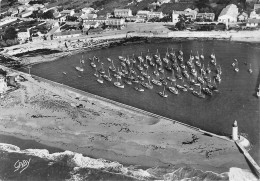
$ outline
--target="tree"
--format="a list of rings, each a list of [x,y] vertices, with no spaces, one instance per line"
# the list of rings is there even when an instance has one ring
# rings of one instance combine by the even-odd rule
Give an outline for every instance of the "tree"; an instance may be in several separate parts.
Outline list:
[[[54,14],[54,10],[50,10],[48,11],[44,13],[43,12],[42,18],[47,19],[53,19],[54,17],[53,12]]]
[[[13,27],[8,27],[7,29],[6,27],[5,33],[3,37],[4,41],[5,40],[11,39],[12,40],[17,38],[17,32],[15,28]]]
[[[179,17],[179,21],[176,23],[175,27],[179,30],[184,30],[186,27],[186,23],[187,19],[184,15],[180,15]]]

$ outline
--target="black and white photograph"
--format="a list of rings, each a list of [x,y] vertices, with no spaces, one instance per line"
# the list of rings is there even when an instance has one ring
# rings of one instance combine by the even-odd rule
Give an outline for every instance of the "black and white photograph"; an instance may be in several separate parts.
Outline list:
[[[260,179],[260,0],[0,0],[0,181],[7,181],[234,181],[256,181]]]

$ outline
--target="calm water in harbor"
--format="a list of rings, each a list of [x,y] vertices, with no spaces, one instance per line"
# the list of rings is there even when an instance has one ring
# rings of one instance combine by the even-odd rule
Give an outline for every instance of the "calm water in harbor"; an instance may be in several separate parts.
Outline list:
[[[259,100],[256,96],[256,92],[260,81],[259,71],[260,65],[259,56],[260,58],[260,46],[251,44],[219,41],[208,41],[204,42],[196,41],[187,41],[183,42],[158,42],[146,44],[137,44],[124,46],[114,47],[108,49],[96,50],[62,58],[56,61],[34,65],[31,70],[32,74],[61,83],[132,106],[160,115],[186,123],[208,131],[223,135],[231,134],[232,128],[232,123],[237,119],[239,127],[239,132],[247,134],[250,141],[253,145],[251,152],[252,156],[260,163],[259,140],[260,135],[259,118]],[[169,51],[182,49],[184,53],[184,61],[187,61],[191,51],[202,53],[202,49],[205,57],[204,64],[206,68],[210,59],[209,56],[213,51],[216,54],[217,62],[222,68],[222,82],[218,85],[219,93],[214,93],[212,97],[207,96],[206,99],[201,99],[192,95],[190,91],[186,92],[182,92],[178,95],[174,95],[167,90],[168,98],[163,98],[158,95],[158,92],[162,91],[163,87],[156,86],[151,90],[146,89],[145,92],[137,92],[132,85],[125,85],[125,89],[120,89],[115,87],[112,82],[104,81],[104,84],[99,84],[94,76],[95,70],[90,66],[88,58],[95,56],[99,57],[104,64],[106,72],[110,64],[106,57],[113,59],[116,66],[119,66],[118,56],[123,55],[132,58],[132,54],[139,55],[142,53],[146,56],[148,48],[150,53],[155,54],[157,49],[163,58],[169,47]],[[74,66],[80,66],[80,60],[83,54],[85,62],[83,65],[84,72],[78,72]],[[237,74],[231,65],[236,57],[240,70]],[[248,73],[249,64],[252,64],[253,74]],[[215,67],[211,64],[212,72],[212,76],[215,75]],[[150,68],[148,72],[152,73],[153,68]],[[178,80],[177,83],[181,84],[183,82]],[[66,76],[61,72],[67,72]],[[167,71],[166,76],[171,74]],[[113,81],[117,81],[113,76]]]

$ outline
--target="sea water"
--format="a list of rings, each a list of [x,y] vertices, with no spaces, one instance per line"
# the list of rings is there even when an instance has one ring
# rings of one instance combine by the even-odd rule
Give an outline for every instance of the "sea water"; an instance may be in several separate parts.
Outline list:
[[[113,47],[85,52],[63,57],[55,61],[38,64],[33,66],[31,70],[32,74],[67,85],[88,92],[157,114],[163,116],[221,135],[231,135],[233,121],[237,120],[239,128],[239,133],[245,134],[253,146],[250,152],[255,160],[260,164],[259,157],[259,139],[260,132],[259,123],[259,100],[256,95],[260,80],[259,71],[260,63],[259,59],[260,55],[260,45],[225,41],[174,41],[156,42]],[[154,86],[152,90],[147,89],[143,92],[139,92],[135,90],[133,85],[125,85],[124,89],[117,88],[112,84],[116,80],[111,73],[113,80],[112,82],[104,81],[104,84],[97,83],[97,78],[93,75],[96,71],[90,65],[89,58],[97,57],[103,62],[106,73],[110,64],[107,60],[108,57],[113,60],[116,67],[120,67],[120,62],[117,56],[123,56],[131,58],[134,56],[145,55],[149,52],[152,56],[158,51],[162,59],[165,55],[167,48],[169,53],[180,50],[184,51],[184,63],[188,60],[191,53],[194,55],[203,54],[206,59],[202,62],[207,69],[208,63],[212,70],[212,78],[216,73],[216,67],[210,63],[210,54],[215,53],[217,61],[217,66],[220,65],[222,70],[221,83],[217,85],[219,92],[214,92],[212,96],[206,96],[205,100],[194,96],[190,91],[186,92],[182,92],[178,95],[174,95],[167,90],[168,98],[163,98],[157,93],[163,90],[163,87]],[[236,58],[238,61],[239,72],[235,72],[232,64]],[[75,69],[76,66],[82,66],[85,70],[81,73]],[[250,75],[248,70],[250,63],[253,71]],[[149,68],[148,72],[151,74],[155,68]],[[79,64],[83,56],[84,64]],[[96,61],[99,70],[101,64]],[[177,85],[183,82],[177,79]],[[167,76],[172,74],[169,72],[165,71]],[[23,69],[25,72],[29,70]]]

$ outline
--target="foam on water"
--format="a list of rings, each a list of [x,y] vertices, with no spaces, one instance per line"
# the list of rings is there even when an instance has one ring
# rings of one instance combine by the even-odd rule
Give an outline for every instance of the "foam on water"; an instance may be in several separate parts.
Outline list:
[[[17,153],[21,154],[34,156],[45,159],[51,161],[58,162],[66,159],[67,166],[74,168],[74,172],[70,172],[71,178],[68,180],[84,180],[84,174],[81,172],[76,172],[83,168],[94,169],[107,172],[115,175],[118,174],[133,178],[139,180],[156,180],[173,181],[178,180],[182,181],[215,180],[219,180],[223,181],[226,180],[235,181],[250,180],[254,181],[258,179],[248,170],[237,168],[230,168],[229,172],[222,173],[220,174],[209,171],[204,172],[204,171],[187,166],[179,168],[170,168],[172,169],[158,168],[158,167],[145,170],[141,169],[136,169],[132,167],[126,167],[121,164],[117,162],[108,161],[103,159],[94,159],[75,152],[67,151],[50,154],[48,150],[44,149],[28,149],[22,150],[18,147],[10,144],[0,143],[0,150],[5,151],[11,153]]]

